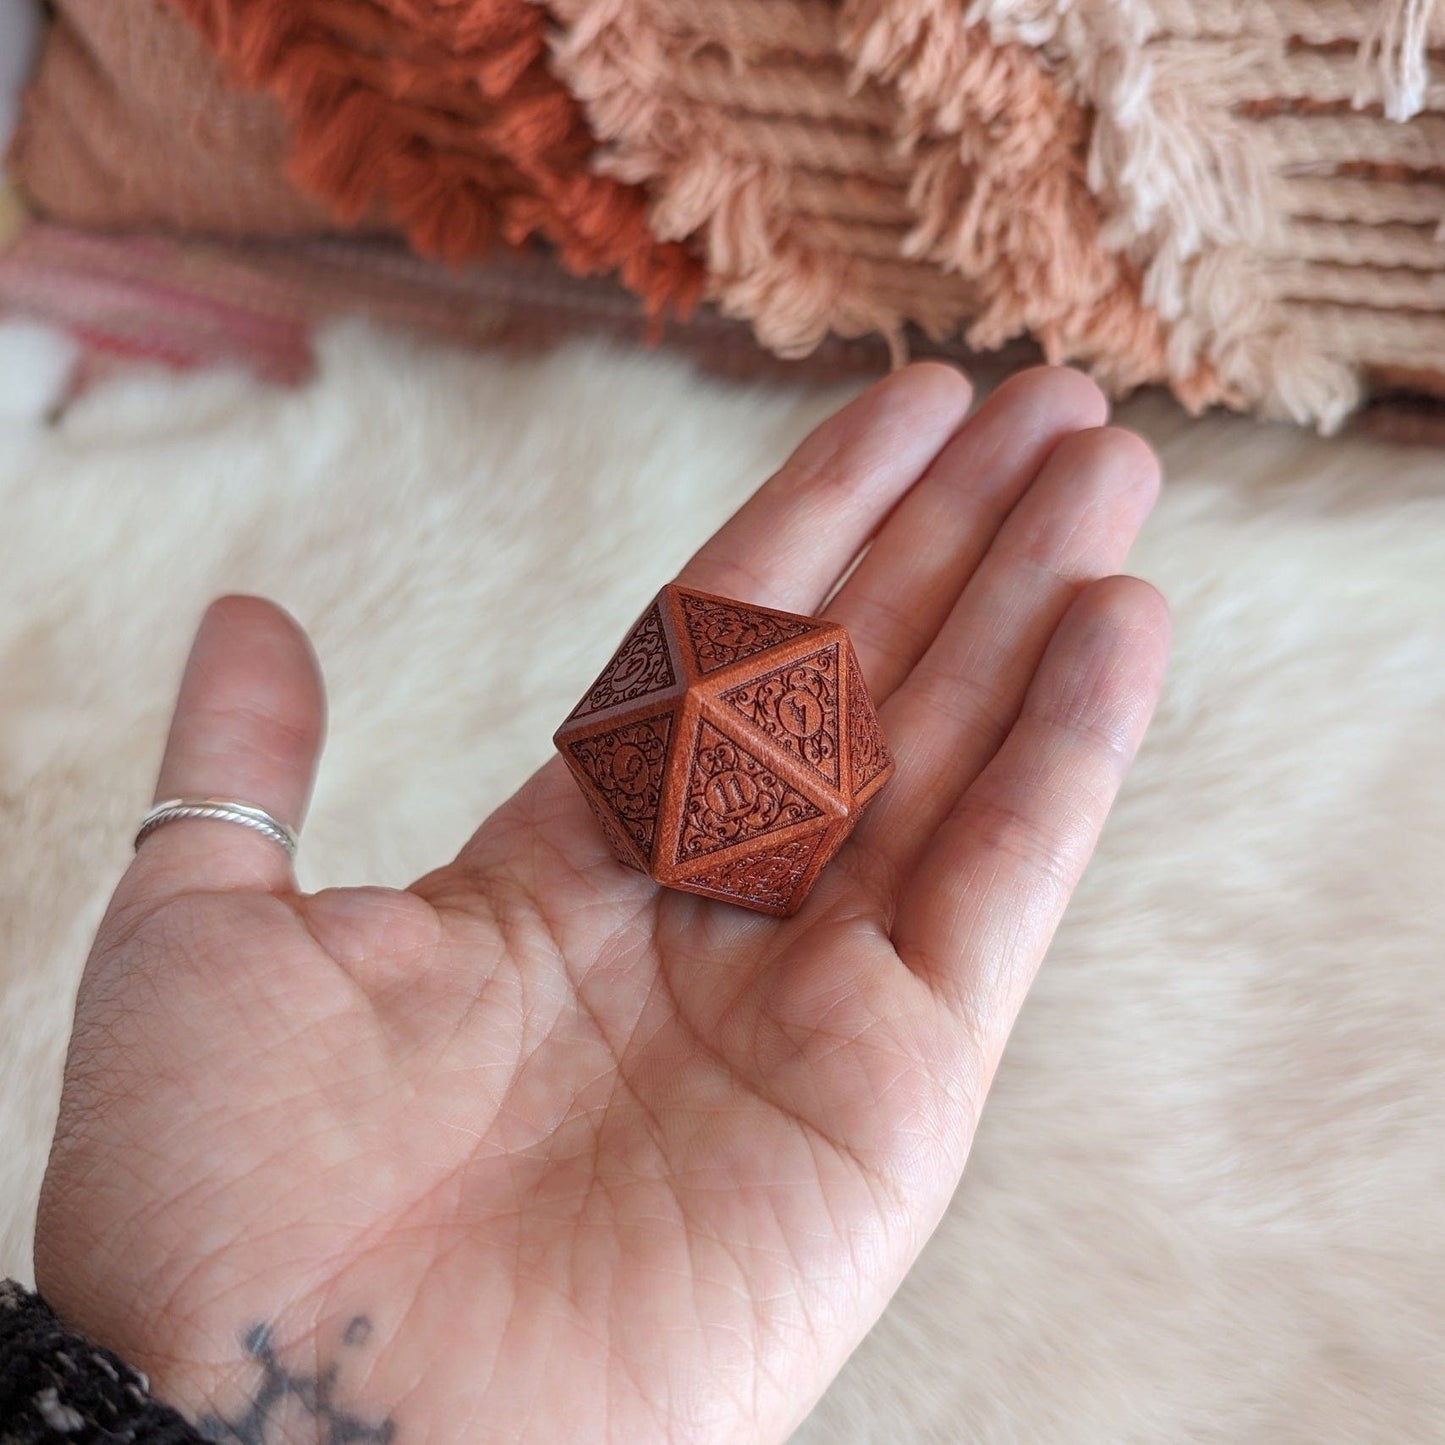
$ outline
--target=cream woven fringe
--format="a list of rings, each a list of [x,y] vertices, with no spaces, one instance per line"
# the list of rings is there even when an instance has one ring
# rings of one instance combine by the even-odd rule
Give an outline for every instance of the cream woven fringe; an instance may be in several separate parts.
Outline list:
[[[1192,406],[1220,400],[1332,429],[1352,409],[1371,373],[1413,371],[1445,378],[1445,69],[1429,52],[1445,45],[1445,0],[548,0],[557,23],[555,65],[585,106],[609,172],[649,188],[656,233],[702,246],[720,305],[752,321],[763,343],[787,355],[808,351],[827,332],[882,331],[901,350],[905,322],[985,348],[1030,332],[1053,358],[1084,362],[1115,390],[1162,380]]]

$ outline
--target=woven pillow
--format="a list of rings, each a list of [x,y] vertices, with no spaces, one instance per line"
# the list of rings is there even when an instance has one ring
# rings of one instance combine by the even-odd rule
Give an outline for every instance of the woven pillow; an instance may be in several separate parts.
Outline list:
[[[655,311],[690,312],[700,286],[701,268],[681,247],[656,241],[647,229],[642,192],[586,171],[592,144],[575,101],[546,69],[544,15],[530,0],[433,7],[447,26],[444,40],[434,39],[372,0],[253,4],[171,4],[161,0],[56,0],[56,16],[7,166],[43,214],[70,224],[108,229],[160,226],[238,237],[302,235],[359,228],[403,234],[419,253],[455,262],[482,256],[496,240],[519,244],[535,234],[554,245],[563,264],[579,275],[613,271]],[[227,52],[224,66],[205,38]]]
[[[805,355],[826,335],[882,334],[901,355],[911,328],[985,349],[1030,334],[1051,358],[1082,362],[1113,390],[1162,381],[1193,407],[1216,401],[1333,427],[1373,382],[1445,393],[1445,183],[1445,86],[1430,66],[1445,37],[1445,9],[1409,0],[840,0],[296,0],[59,0],[62,19],[36,87],[17,161],[23,180],[51,213],[97,224],[159,222],[253,234],[385,222],[424,254],[466,260],[494,241],[542,236],[577,273],[614,272],[652,308],[686,309],[699,288],[779,355]],[[77,104],[80,39],[92,69],[109,65],[116,93],[109,110]],[[169,86],[153,81],[169,50],[187,54]],[[170,12],[183,12],[208,41],[220,70]],[[154,156],[146,178],[125,174],[127,156]],[[187,145],[204,116],[219,137]],[[105,144],[129,126],[142,145]],[[106,185],[99,157],[124,181]]]
[[[205,232],[272,236],[321,231],[332,224],[325,204],[287,180],[283,168],[290,141],[286,121],[271,95],[227,86],[218,60],[184,18],[155,0],[62,0],[31,87],[8,167],[43,211],[77,225],[110,228],[157,226]]]

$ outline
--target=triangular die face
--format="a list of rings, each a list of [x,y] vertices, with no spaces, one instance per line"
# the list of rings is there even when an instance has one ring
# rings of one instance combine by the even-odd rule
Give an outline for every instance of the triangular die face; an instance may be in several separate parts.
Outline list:
[[[835,643],[721,694],[722,700],[780,745],[799,758],[835,788],[840,785],[839,674],[839,646]]]
[[[644,857],[650,856],[659,809],[672,719],[669,714],[633,722],[617,728],[568,741],[567,747],[578,766],[599,792],[618,823],[641,850]]]
[[[639,699],[672,686],[675,681],[675,672],[662,619],[660,606],[655,602],[643,615],[586,695],[573,711],[568,721]]]
[[[638,857],[636,846],[623,831],[617,820],[606,805],[600,801],[587,788],[578,788],[598,822],[615,857],[626,866],[640,872],[647,871]]]
[[[889,767],[893,760],[874,709],[862,685],[858,662],[850,647],[848,655],[846,697],[847,729],[848,733],[851,787],[854,792],[860,791]]]
[[[688,771],[675,861],[685,863],[722,849],[825,815],[823,809],[780,776],[747,748],[703,718],[699,723]]]
[[[701,673],[709,673],[813,630],[813,623],[728,601],[680,591],[677,595],[683,615],[687,637]]]
[[[770,852],[725,859],[713,867],[690,875],[684,881],[688,889],[703,890],[743,901],[771,912],[784,913],[807,872],[824,834],[820,832],[789,841]]]

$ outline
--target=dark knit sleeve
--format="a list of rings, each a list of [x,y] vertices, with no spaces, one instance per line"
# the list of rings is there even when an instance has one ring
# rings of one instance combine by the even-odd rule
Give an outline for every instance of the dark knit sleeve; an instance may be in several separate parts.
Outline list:
[[[131,1442],[141,1445],[187,1445],[205,1440],[179,1413],[151,1397],[145,1376],[124,1363],[118,1356],[65,1329],[43,1299],[12,1281],[0,1281],[0,1441],[5,1445],[38,1445],[42,1442],[70,1442],[74,1445]]]

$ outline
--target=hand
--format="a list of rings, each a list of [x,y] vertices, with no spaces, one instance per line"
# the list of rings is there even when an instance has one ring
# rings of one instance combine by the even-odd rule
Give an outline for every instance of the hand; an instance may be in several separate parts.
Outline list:
[[[847,624],[899,764],[896,774],[798,915],[784,922],[656,887],[614,863],[572,779],[554,759],[482,826],[456,859],[404,891],[365,887],[300,895],[281,849],[229,823],[189,821],[160,828],[139,850],[103,921],[82,986],[37,1235],[37,1282],[63,1317],[149,1372],[155,1390],[223,1440],[779,1441],[798,1423],[888,1301],[950,1200],[1007,1034],[1148,721],[1167,655],[1167,613],[1152,588],[1114,572],[1157,493],[1157,466],[1142,442],[1102,425],[1104,399],[1080,374],[1043,368],[1006,382],[965,425],[969,388],[955,371],[925,363],[885,380],[820,428],[685,568],[685,583]],[[206,614],[182,686],[157,793],[237,796],[299,823],[323,731],[321,687],[305,638],[268,603],[231,597]],[[870,538],[872,545],[825,610],[824,601]]]

